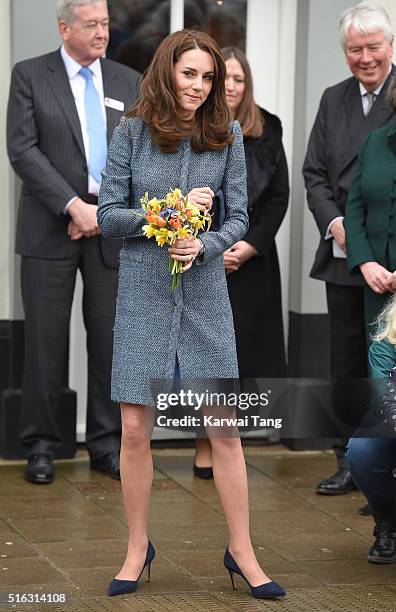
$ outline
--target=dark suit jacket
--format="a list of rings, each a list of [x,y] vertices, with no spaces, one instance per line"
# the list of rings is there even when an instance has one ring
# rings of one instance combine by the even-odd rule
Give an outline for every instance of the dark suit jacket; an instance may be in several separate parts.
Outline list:
[[[386,100],[386,92],[390,76],[366,118],[363,113],[358,81],[352,77],[325,90],[321,100],[319,110],[309,140],[303,171],[307,192],[308,204],[313,214],[321,235],[320,241],[311,273],[312,277],[340,285],[355,285],[364,284],[360,275],[351,275],[347,267],[346,260],[334,258],[332,254],[332,240],[323,240],[331,220],[344,215],[347,198],[355,173],[358,153],[365,138],[370,131],[383,126],[394,120],[392,112]],[[392,74],[396,74],[396,67],[392,65]]]
[[[88,189],[88,173],[79,118],[65,67],[59,50],[45,55],[17,63],[13,68],[7,118],[7,140],[9,157],[14,170],[23,182],[18,215],[16,238],[16,252],[23,255],[53,259],[61,259],[73,256],[81,246],[79,241],[71,241],[67,235],[67,227],[70,217],[62,212],[68,201],[76,195],[84,199]],[[104,96],[124,102],[126,111],[135,101],[139,76],[134,70],[106,59],[101,59]],[[100,244],[104,263],[110,267],[117,267],[120,241],[107,241],[100,236]],[[108,142],[123,112],[106,106]]]
[[[359,156],[357,171],[349,196],[346,209],[345,224],[347,235],[347,243],[348,265],[352,273],[358,273],[360,264],[374,260],[393,272],[396,268],[396,124],[373,131],[367,138]]]

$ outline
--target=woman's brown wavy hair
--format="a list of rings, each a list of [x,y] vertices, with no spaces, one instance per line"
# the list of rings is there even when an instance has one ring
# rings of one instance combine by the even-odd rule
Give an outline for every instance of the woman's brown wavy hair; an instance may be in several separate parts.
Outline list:
[[[138,100],[126,115],[128,117],[138,116],[148,124],[153,141],[165,152],[176,152],[181,139],[188,138],[194,151],[199,152],[222,149],[234,139],[230,129],[231,117],[226,101],[224,84],[225,80],[225,64],[218,44],[208,34],[196,29],[185,29],[169,35],[162,41],[141,81]],[[197,110],[193,119],[186,119],[179,101],[174,78],[174,64],[177,63],[183,53],[193,49],[200,49],[209,53],[214,61],[214,74],[211,90],[206,100]]]
[[[235,118],[241,125],[244,136],[249,136],[255,138],[262,136],[264,125],[264,119],[262,114],[253,97],[253,83],[252,76],[249,64],[245,55],[238,47],[227,47],[222,49],[223,56],[225,61],[231,58],[236,59],[241,65],[245,80],[245,87],[244,94],[236,114]]]

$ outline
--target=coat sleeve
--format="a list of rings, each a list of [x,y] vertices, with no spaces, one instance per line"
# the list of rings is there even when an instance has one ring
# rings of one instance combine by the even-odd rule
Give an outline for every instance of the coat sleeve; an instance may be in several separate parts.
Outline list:
[[[326,154],[326,150],[329,143],[329,136],[327,128],[328,116],[328,95],[326,90],[322,97],[317,115],[310,136],[306,155],[303,167],[303,172],[307,194],[308,205],[314,217],[322,237],[325,237],[328,227],[332,220],[343,215],[336,203],[333,192],[328,173]]]
[[[373,341],[369,348],[368,357],[371,382],[371,392],[370,405],[373,413],[379,415],[383,408],[384,394],[387,393],[390,374],[391,370],[396,366],[396,354],[395,347],[385,338],[379,341]],[[394,394],[392,394],[392,399],[394,402]]]
[[[106,166],[102,174],[102,180],[100,189],[97,214],[98,224],[105,238],[118,238],[143,236],[142,227],[147,222],[143,219],[144,209],[133,209],[129,207],[132,186],[131,175],[131,159],[134,143],[134,134],[130,127],[131,123],[124,116],[114,131],[108,150]]]
[[[386,339],[378,341],[373,341],[370,346],[368,355],[370,374],[371,379],[377,379],[381,380],[388,379],[390,371],[396,366],[396,356],[395,347]]]
[[[230,247],[245,236],[248,227],[246,172],[245,155],[244,151],[242,131],[238,122],[234,122],[232,128],[234,139],[228,148],[228,153],[224,175],[221,188],[224,194],[225,214],[224,222],[219,230],[201,234],[199,236],[205,247],[204,256],[196,260],[197,265],[204,264],[222,254]]]
[[[7,113],[7,146],[10,162],[17,175],[21,178],[29,192],[35,196],[49,209],[56,215],[63,214],[66,205],[70,199],[77,195],[75,191],[58,171],[54,167],[48,158],[40,149],[40,136],[35,117],[35,106],[34,91],[26,61],[15,65],[12,73],[9,99]]]
[[[251,245],[262,255],[267,254],[272,247],[277,232],[286,213],[289,197],[289,186],[288,167],[282,143],[279,160],[274,174],[267,189],[263,195],[260,205],[260,212],[257,224],[250,227],[244,239]]]
[[[347,260],[348,268],[354,273],[359,272],[359,265],[366,262],[371,262],[376,260],[371,248],[368,237],[366,222],[366,206],[362,192],[362,173],[364,172],[365,160],[370,143],[371,135],[370,133],[366,139],[358,158],[357,171],[348,197],[344,222],[346,232]]]

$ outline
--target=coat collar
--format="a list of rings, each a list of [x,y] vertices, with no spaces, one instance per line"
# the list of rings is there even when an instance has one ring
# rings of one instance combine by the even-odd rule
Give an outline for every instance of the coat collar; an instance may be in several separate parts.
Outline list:
[[[81,152],[85,158],[85,153],[80,122],[66,69],[61,55],[60,48],[56,51],[49,54],[48,59],[49,83],[61,109],[64,113]],[[114,91],[117,91],[117,76],[112,68],[112,63],[108,60],[100,59],[103,82],[104,96],[109,98],[115,95]],[[107,141],[109,142],[120,117],[119,112],[106,106],[107,132]]]
[[[386,98],[386,94],[390,79],[396,74],[396,66],[392,64],[392,69],[368,115],[364,118],[360,91],[358,81],[353,77],[349,82],[348,89],[344,98],[344,107],[347,119],[347,132],[349,144],[343,165],[343,168],[347,167],[356,157],[365,139],[369,132],[386,124],[393,115]]]
[[[387,132],[387,138],[394,138],[396,135],[396,123],[393,123],[390,127],[388,131]]]

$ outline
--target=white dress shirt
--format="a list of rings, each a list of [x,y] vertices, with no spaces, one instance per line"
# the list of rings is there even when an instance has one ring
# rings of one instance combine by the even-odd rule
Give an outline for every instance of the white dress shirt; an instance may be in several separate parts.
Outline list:
[[[365,88],[361,82],[359,82],[359,86],[361,97],[363,112],[365,116],[368,114],[369,106],[369,102],[368,98],[366,94],[370,93],[374,94],[375,98],[374,100],[377,98],[381,91],[384,85],[385,81],[381,84],[381,85],[374,90],[370,92]]]
[[[61,54],[66,70],[75,102],[80,122],[86,159],[88,165],[89,157],[89,140],[87,126],[84,97],[85,88],[86,82],[84,78],[79,72],[82,66],[70,56],[62,45],[61,50]],[[93,63],[88,66],[93,74],[93,82],[98,92],[101,103],[105,128],[107,125],[106,113],[104,99],[103,79],[102,74],[100,59],[96,59]],[[88,179],[88,193],[98,196],[100,185],[90,173]],[[68,207],[76,198],[74,197],[66,204],[65,211]]]

